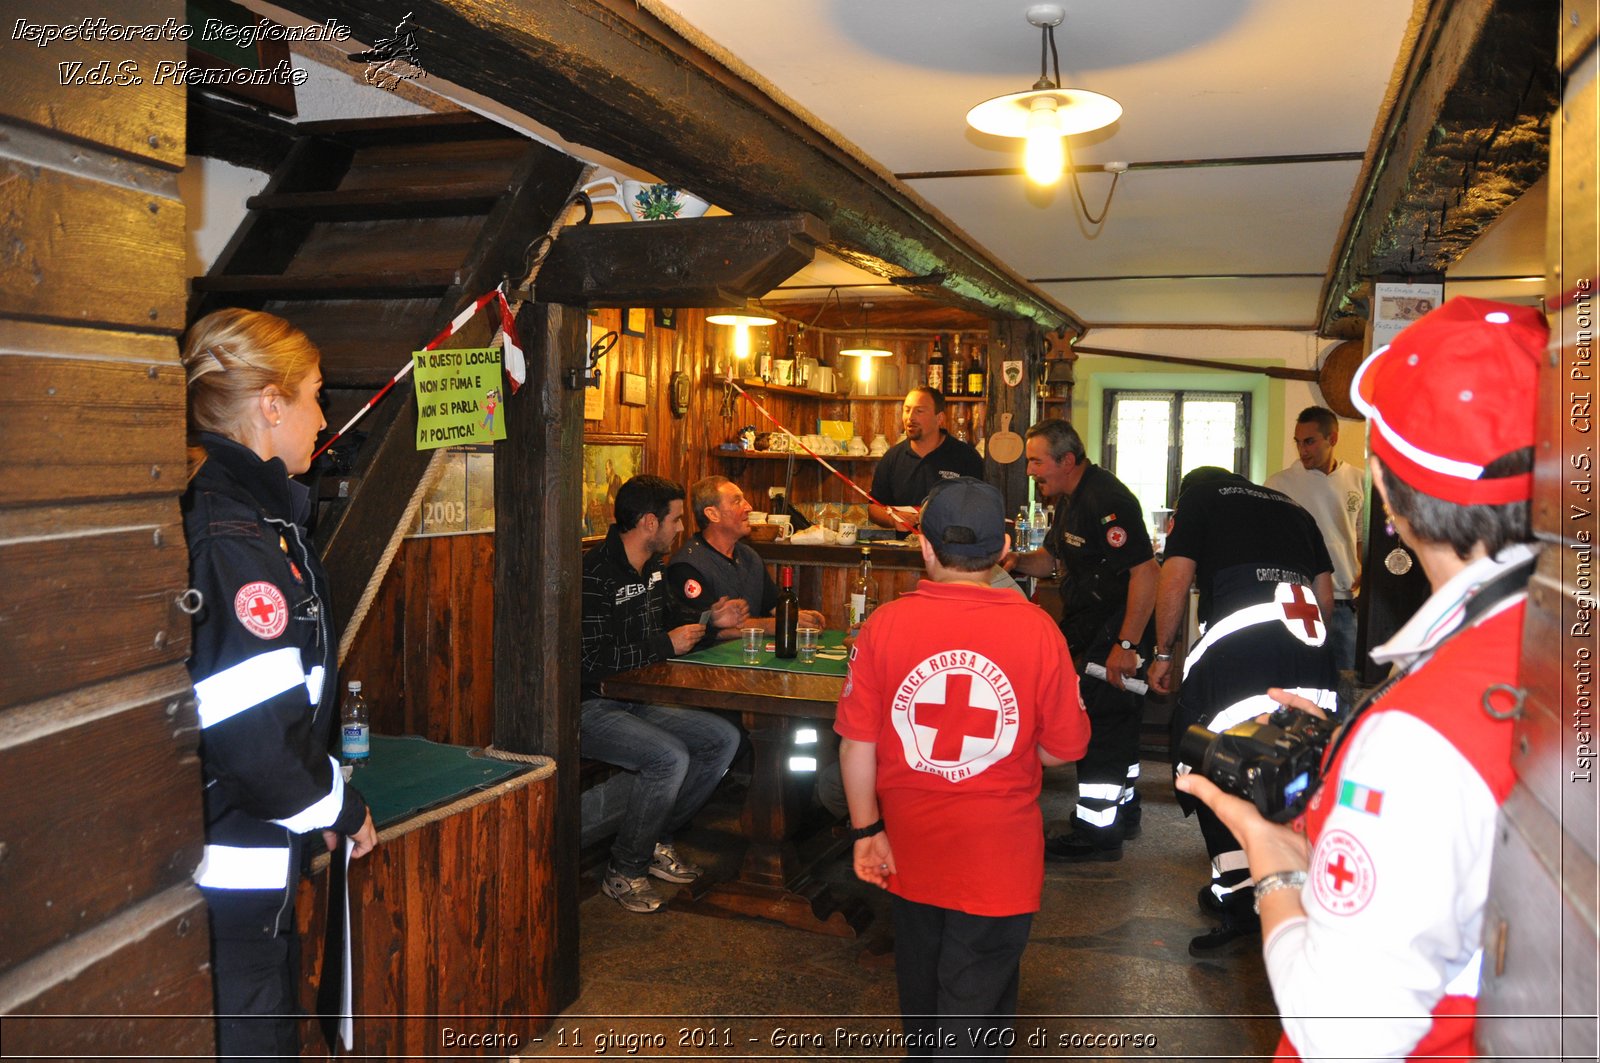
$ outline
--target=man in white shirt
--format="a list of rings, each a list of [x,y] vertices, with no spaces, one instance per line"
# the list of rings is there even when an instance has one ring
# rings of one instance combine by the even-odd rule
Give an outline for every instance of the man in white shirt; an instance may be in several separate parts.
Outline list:
[[[1355,669],[1356,626],[1355,597],[1359,591],[1366,534],[1366,480],[1364,471],[1334,458],[1333,449],[1339,437],[1337,415],[1323,406],[1310,406],[1298,415],[1294,437],[1300,460],[1268,478],[1265,486],[1287,495],[1311,513],[1323,537],[1334,566],[1334,607],[1327,621],[1328,635],[1336,667],[1341,671]]]

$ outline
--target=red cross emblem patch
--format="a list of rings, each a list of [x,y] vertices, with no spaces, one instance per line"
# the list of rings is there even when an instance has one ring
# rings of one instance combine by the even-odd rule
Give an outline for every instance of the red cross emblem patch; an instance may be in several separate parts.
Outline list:
[[[951,651],[933,655],[911,670],[895,692],[891,705],[892,719],[908,765],[915,770],[939,775],[953,782],[978,774],[1011,753],[1019,732],[1019,711],[1015,693],[1007,675],[988,658],[970,651]]]
[[[1107,544],[1115,549],[1123,546],[1127,541],[1128,535],[1125,529],[1117,525],[1113,525],[1107,529],[1105,536]]]
[[[1316,601],[1304,586],[1294,583],[1280,582],[1275,587],[1274,600],[1282,609],[1282,621],[1287,629],[1302,642],[1311,646],[1322,646],[1326,639],[1326,628]]]
[[[1312,856],[1311,887],[1319,903],[1332,915],[1345,916],[1354,914],[1364,909],[1371,900],[1376,888],[1376,874],[1372,859],[1358,839],[1347,831],[1335,829],[1322,835]]]
[[[283,593],[271,582],[257,581],[245,585],[237,592],[234,601],[235,613],[242,625],[252,634],[263,639],[275,639],[285,631],[288,618],[288,607]]]
[[[686,580],[683,586],[683,593],[686,598],[691,599],[697,599],[701,594],[703,589],[701,584],[696,580],[692,578]]]

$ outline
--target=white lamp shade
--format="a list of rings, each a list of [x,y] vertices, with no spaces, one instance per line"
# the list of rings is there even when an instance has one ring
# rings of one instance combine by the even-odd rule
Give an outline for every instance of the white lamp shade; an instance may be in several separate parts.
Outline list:
[[[1010,94],[990,99],[973,107],[966,115],[966,122],[978,131],[995,135],[1021,138],[1027,136],[1030,120],[1040,96],[1053,98],[1060,134],[1064,136],[1087,132],[1102,128],[1116,122],[1122,114],[1122,106],[1110,97],[1086,90],[1070,88],[1058,89],[1051,88]]]
[[[751,313],[747,311],[729,311],[706,316],[705,320],[712,324],[752,326],[769,326],[776,323],[776,318]]]

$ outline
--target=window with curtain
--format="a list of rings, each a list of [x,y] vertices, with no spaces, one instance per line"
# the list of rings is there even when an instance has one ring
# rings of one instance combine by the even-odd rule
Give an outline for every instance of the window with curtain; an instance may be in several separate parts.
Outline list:
[[[1158,512],[1172,507],[1182,475],[1197,467],[1212,465],[1247,474],[1250,403],[1250,393],[1202,391],[1152,391],[1117,389],[1105,392],[1105,436],[1103,464],[1137,496],[1147,519],[1159,536],[1165,534],[1164,517],[1156,527]]]

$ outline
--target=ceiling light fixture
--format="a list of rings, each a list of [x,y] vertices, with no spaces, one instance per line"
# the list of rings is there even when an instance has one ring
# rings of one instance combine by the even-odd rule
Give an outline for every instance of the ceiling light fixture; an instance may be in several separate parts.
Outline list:
[[[751,347],[749,331],[751,327],[763,327],[775,324],[777,319],[744,306],[706,316],[706,322],[712,324],[730,325],[734,327],[733,355],[735,360],[744,361],[750,357]]]
[[[1106,127],[1119,120],[1123,109],[1115,99],[1088,90],[1061,87],[1058,56],[1053,29],[1064,21],[1065,10],[1057,4],[1035,4],[1026,9],[1027,22],[1041,29],[1041,72],[1033,89],[992,98],[970,109],[965,118],[969,125],[982,133],[1025,139],[1024,170],[1033,183],[1050,186],[1059,180],[1064,169],[1071,170],[1077,201],[1092,226],[1102,223],[1111,198],[1110,192],[1098,219],[1090,213],[1079,189],[1076,169],[1071,167],[1065,137]],[[1127,163],[1109,162],[1103,168],[1113,173],[1112,194],[1118,177],[1127,170]],[[1055,71],[1052,78],[1047,71],[1047,58]]]
[[[869,340],[870,324],[870,311],[874,304],[868,300],[861,304],[863,311],[862,341],[858,346],[841,350],[840,355],[858,358],[857,377],[861,382],[869,382],[872,377],[873,359],[892,357],[893,352],[873,345]]]

